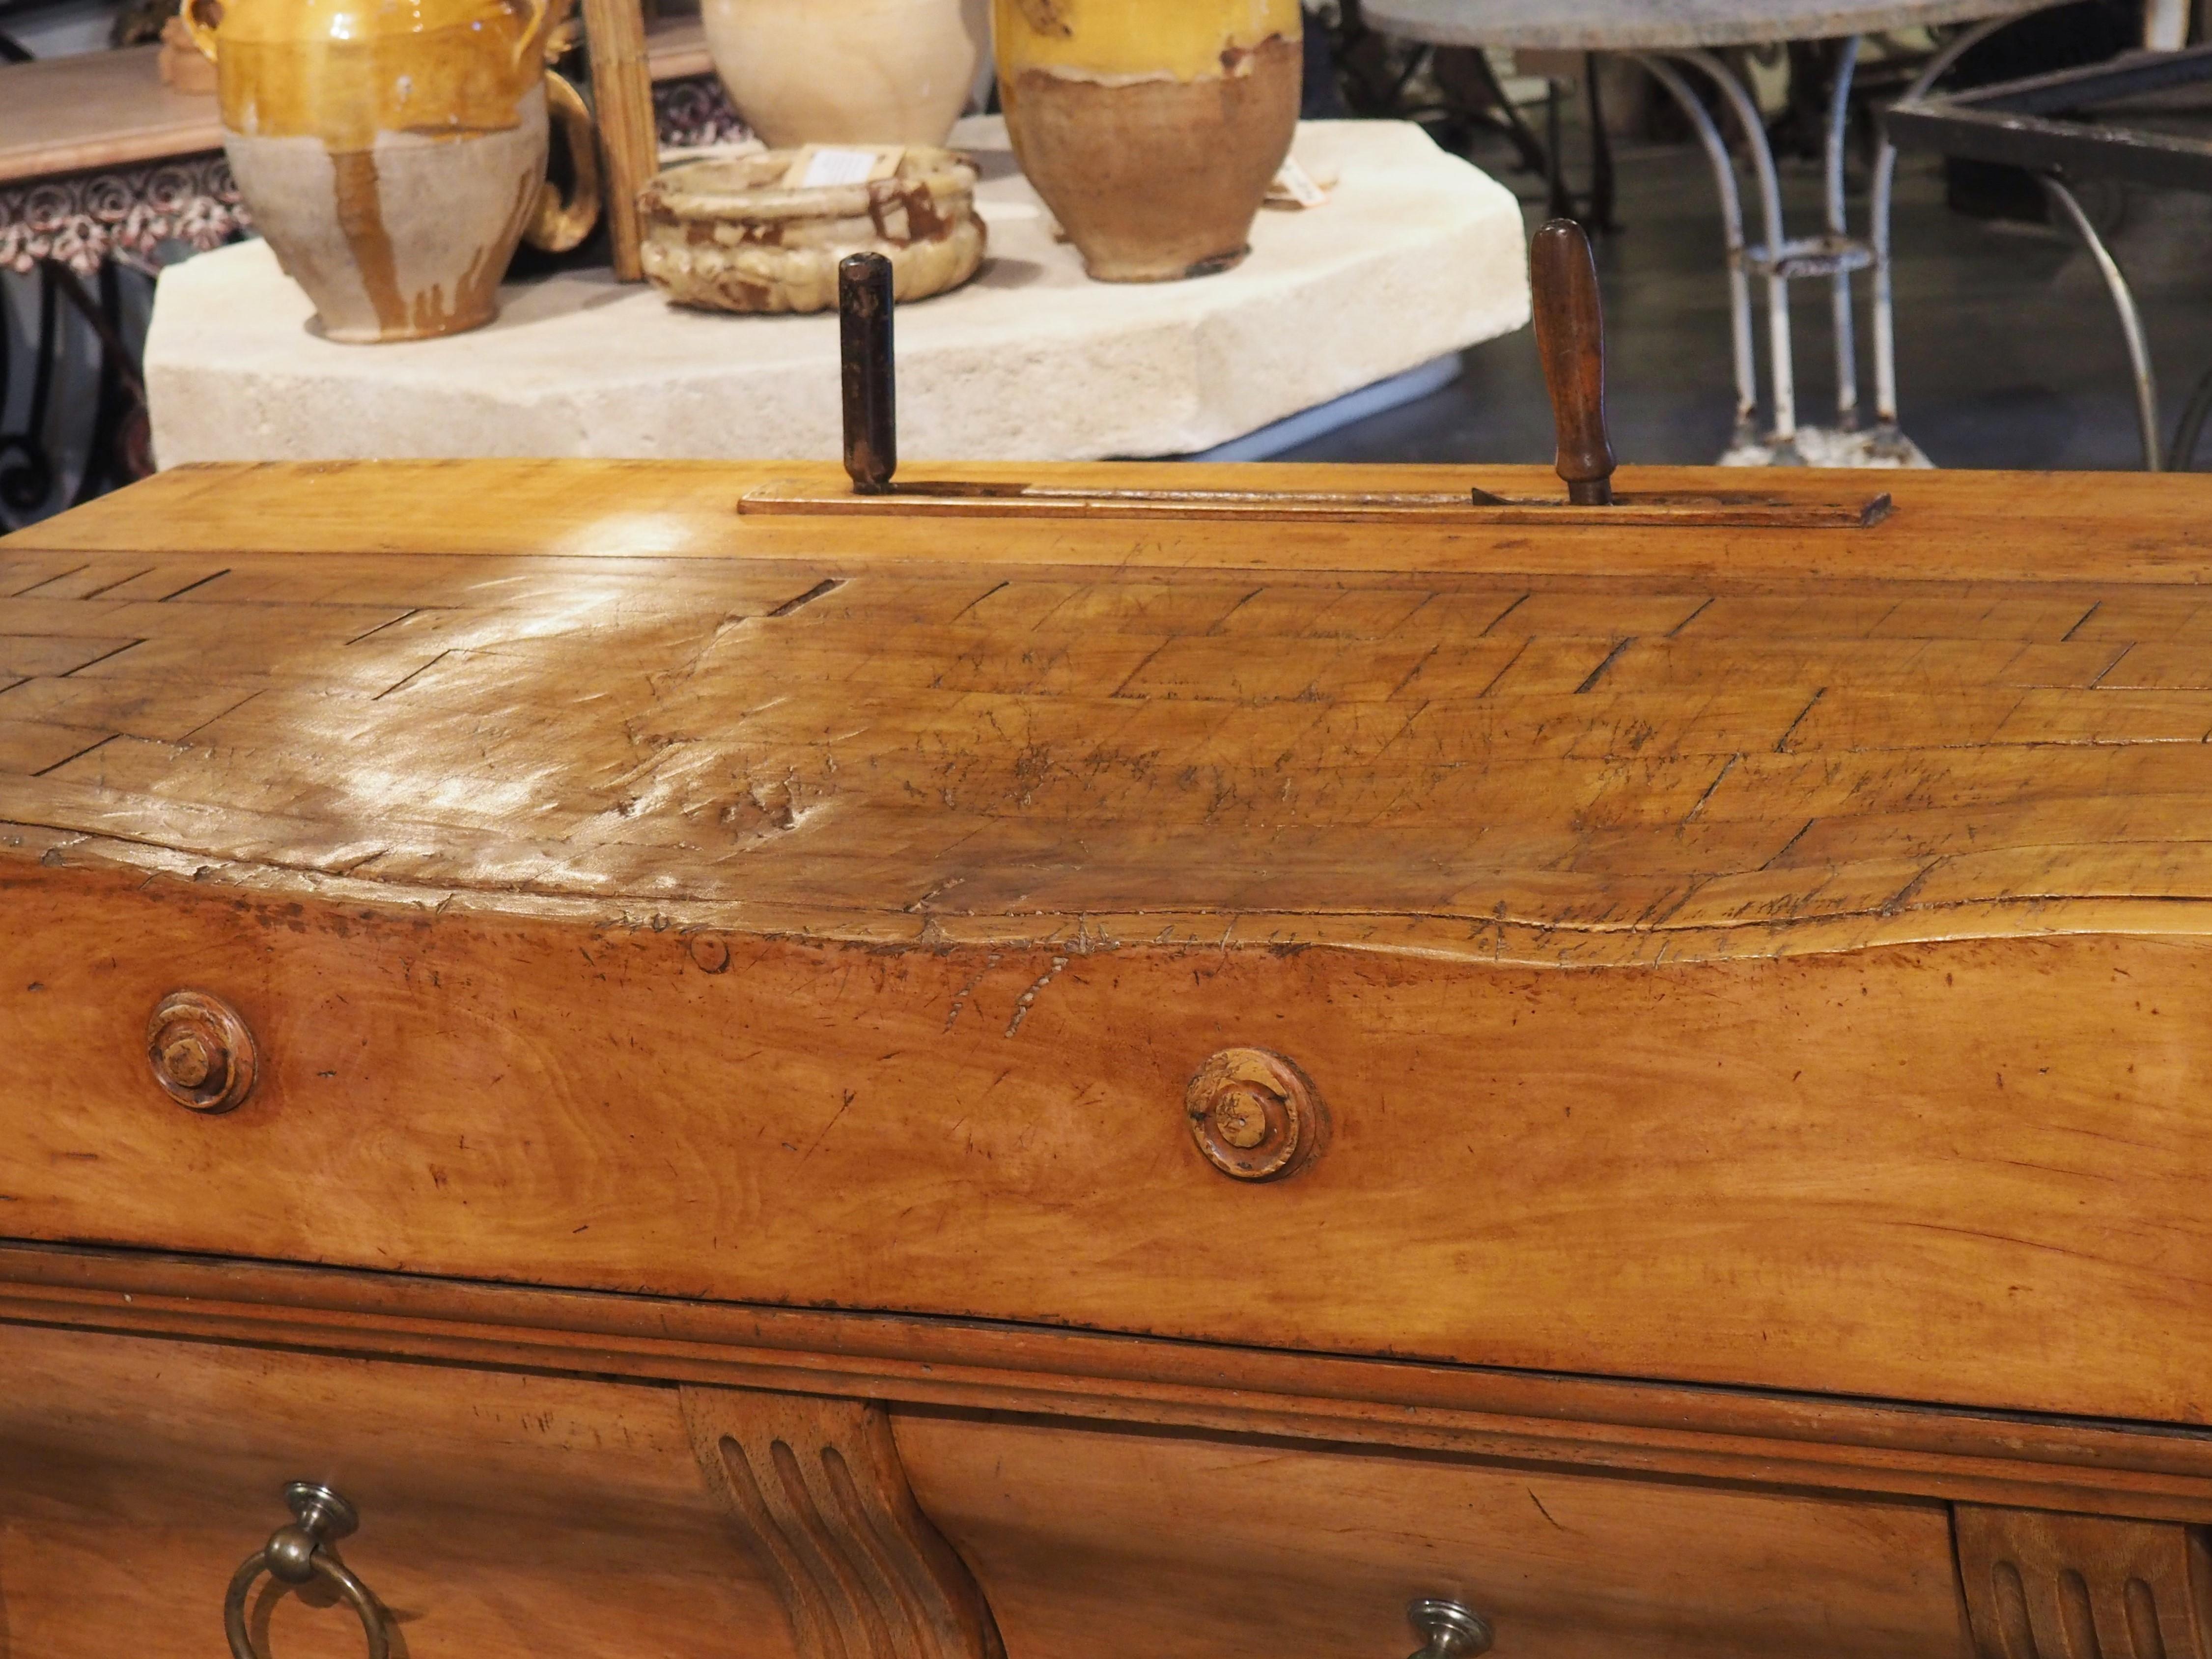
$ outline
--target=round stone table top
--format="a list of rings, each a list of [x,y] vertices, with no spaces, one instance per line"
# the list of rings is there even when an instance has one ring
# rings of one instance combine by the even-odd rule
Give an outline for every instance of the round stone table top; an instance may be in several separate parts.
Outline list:
[[[1369,25],[1384,33],[1433,44],[1506,49],[1656,52],[1814,40],[1970,21],[2037,9],[2049,0],[1364,0],[1363,15]]]
[[[981,167],[976,206],[989,228],[990,262],[967,288],[898,308],[899,448],[908,460],[1093,459],[1204,452],[1522,326],[1529,315],[1523,219],[1512,193],[1407,123],[1330,121],[1302,126],[1294,153],[1330,198],[1308,212],[1261,211],[1248,260],[1231,271],[1194,281],[1132,285],[1090,282],[1013,161],[1001,120],[976,117],[953,135]],[[677,308],[650,286],[618,286],[604,268],[503,286],[499,319],[483,329],[440,339],[380,345],[336,344],[311,331],[312,306],[262,242],[249,242],[173,265],[161,276],[143,357],[158,462],[471,456],[835,459],[842,451],[837,316],[734,316]]]

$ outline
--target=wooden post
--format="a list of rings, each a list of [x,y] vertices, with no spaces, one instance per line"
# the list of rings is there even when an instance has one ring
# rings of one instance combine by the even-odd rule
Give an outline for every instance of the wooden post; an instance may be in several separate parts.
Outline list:
[[[847,256],[839,265],[845,465],[858,495],[889,494],[897,462],[894,336],[894,274],[890,260],[881,253],[864,252]]]
[[[1531,262],[1534,331],[1555,416],[1558,471],[1569,488],[1569,501],[1577,506],[1608,506],[1613,502],[1610,480],[1617,466],[1607,428],[1605,405],[1605,350],[1601,298],[1590,244],[1582,227],[1571,218],[1554,218],[1531,240]]]
[[[638,192],[658,169],[658,135],[640,0],[583,0],[584,20],[600,154],[605,220],[608,225],[615,276],[621,282],[641,281],[641,224],[637,204]]]

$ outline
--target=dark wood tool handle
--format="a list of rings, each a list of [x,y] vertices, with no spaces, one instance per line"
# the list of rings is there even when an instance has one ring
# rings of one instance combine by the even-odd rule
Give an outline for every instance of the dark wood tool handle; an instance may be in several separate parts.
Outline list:
[[[1576,505],[1609,505],[1613,501],[1610,480],[1617,465],[1607,430],[1605,407],[1605,358],[1602,309],[1594,258],[1587,235],[1577,222],[1565,218],[1550,221],[1536,234],[1532,243],[1531,268],[1535,335],[1553,408],[1557,434],[1557,470],[1568,486],[1569,500]]]
[[[894,272],[890,258],[878,252],[864,252],[845,257],[839,265],[844,462],[856,494],[889,493],[897,463],[894,331]]]

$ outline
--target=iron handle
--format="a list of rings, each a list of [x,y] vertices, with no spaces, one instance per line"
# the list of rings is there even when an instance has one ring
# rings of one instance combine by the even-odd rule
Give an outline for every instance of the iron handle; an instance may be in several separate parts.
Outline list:
[[[1408,1622],[1425,1638],[1425,1645],[1410,1659],[1473,1659],[1491,1650],[1494,1635],[1489,1621],[1462,1602],[1448,1599],[1426,1598],[1413,1601],[1407,1608]]]
[[[368,1589],[325,1547],[357,1529],[359,1516],[352,1504],[335,1491],[312,1482],[296,1481],[287,1484],[283,1494],[295,1520],[274,1532],[266,1546],[246,1559],[232,1578],[224,1604],[224,1628],[233,1659],[259,1659],[247,1629],[246,1610],[248,1590],[263,1571],[281,1583],[297,1586],[319,1577],[349,1602],[360,1619],[366,1634],[368,1659],[388,1659],[388,1639],[380,1608]]]

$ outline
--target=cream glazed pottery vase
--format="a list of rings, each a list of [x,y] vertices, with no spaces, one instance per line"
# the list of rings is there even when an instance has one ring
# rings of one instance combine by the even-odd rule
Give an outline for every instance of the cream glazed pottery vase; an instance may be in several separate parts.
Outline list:
[[[702,18],[713,60],[739,115],[771,148],[795,148],[811,143],[942,145],[965,108],[989,41],[989,0],[702,0]]]
[[[496,289],[521,235],[556,251],[580,243],[596,217],[598,184],[590,118],[575,91],[544,68],[544,46],[562,0],[186,0],[181,14],[196,42],[216,63],[226,153],[243,198],[285,269],[314,302],[322,331],[335,342],[370,343],[438,337],[482,325],[496,315]],[[550,107],[576,161],[576,196],[564,209],[545,182]]]
[[[995,0],[998,75],[1012,146],[1024,171],[1100,281],[1155,281],[1201,276],[1231,268],[1245,258],[1253,220],[1294,138],[1301,96],[1303,19],[1297,0]]]

